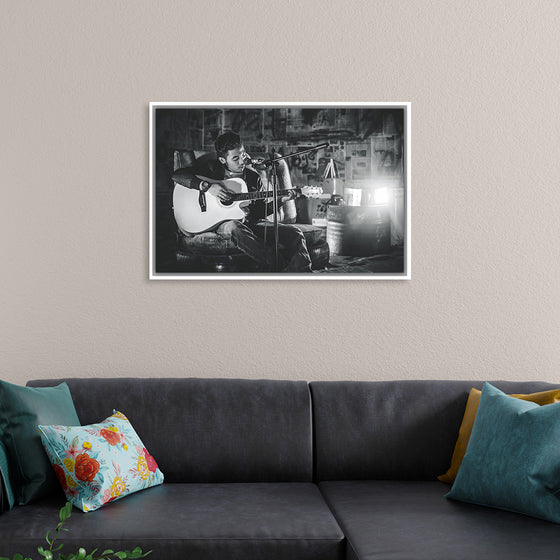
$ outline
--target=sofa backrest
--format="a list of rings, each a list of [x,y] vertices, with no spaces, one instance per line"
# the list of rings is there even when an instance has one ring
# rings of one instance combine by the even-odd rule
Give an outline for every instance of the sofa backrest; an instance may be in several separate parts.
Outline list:
[[[433,480],[448,469],[471,387],[482,388],[482,382],[419,380],[418,381],[344,382],[310,382],[314,423],[316,480],[382,479],[409,480]],[[496,381],[491,383],[507,393],[529,393],[553,389],[559,386],[541,382],[508,382]]]
[[[81,425],[99,422],[118,410],[127,416],[148,450],[154,457],[168,482],[239,482],[310,481],[312,477],[312,435],[310,397],[307,382],[300,381],[170,378],[72,378],[68,379],[33,380],[27,383],[31,386],[52,386],[64,381],[68,383]]]

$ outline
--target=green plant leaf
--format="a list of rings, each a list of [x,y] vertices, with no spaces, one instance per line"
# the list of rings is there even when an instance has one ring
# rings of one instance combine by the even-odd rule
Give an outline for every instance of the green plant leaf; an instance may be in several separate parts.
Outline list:
[[[38,550],[39,554],[46,560],[53,560],[53,555],[51,551],[49,550],[43,550],[42,547],[39,547]],[[15,558],[14,556],[14,560],[16,560]]]
[[[143,558],[151,554],[151,550],[143,554],[141,547],[136,547],[131,551],[121,551],[115,552],[111,549],[106,549],[100,556],[95,559],[94,556],[98,550],[97,548],[88,554],[84,548],[79,548],[78,552],[74,554],[70,554],[66,557],[61,554],[58,555],[57,560],[112,560],[108,557],[112,555],[120,560]],[[69,531],[63,526],[71,515],[73,505],[71,502],[67,502],[59,511],[59,517],[60,521],[56,527],[54,536],[51,535],[50,530],[46,532],[45,540],[49,545],[51,549],[45,550],[41,545],[37,549],[39,555],[45,560],[54,560],[53,550],[51,550],[61,531]],[[33,560],[30,558],[25,558],[19,553],[14,555],[12,560]],[[54,552],[60,551],[64,546],[61,542],[54,550]],[[0,556],[0,560],[10,560],[10,558]]]

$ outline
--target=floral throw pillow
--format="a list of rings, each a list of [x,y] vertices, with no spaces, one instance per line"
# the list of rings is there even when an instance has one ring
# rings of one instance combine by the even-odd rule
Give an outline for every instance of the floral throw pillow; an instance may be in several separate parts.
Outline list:
[[[101,423],[85,426],[40,425],[41,440],[56,474],[69,501],[84,512],[96,510],[108,502],[121,498],[127,495],[162,483],[164,478],[156,462],[147,450],[125,415],[117,411]]]

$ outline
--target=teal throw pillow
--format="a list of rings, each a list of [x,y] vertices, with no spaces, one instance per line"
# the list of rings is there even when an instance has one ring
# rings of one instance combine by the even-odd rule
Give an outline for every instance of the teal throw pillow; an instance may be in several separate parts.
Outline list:
[[[6,448],[11,476],[11,484],[15,492],[15,500],[19,505],[23,505],[60,489],[41,443],[40,435],[37,428],[38,424],[59,424],[80,425],[69,389],[65,382],[55,387],[42,387],[38,388],[26,387],[0,381],[0,439]]]
[[[466,453],[452,488],[445,497],[461,501],[503,509],[555,522],[560,524],[560,402],[541,406],[535,403],[510,397],[490,384],[484,383],[478,410]]]
[[[14,506],[15,498],[13,487],[11,480],[10,470],[8,460],[8,455],[5,446],[0,439],[0,511],[10,510]]]
[[[107,503],[143,489],[161,484],[164,478],[156,462],[147,450],[125,415],[115,411],[113,415],[98,424],[79,427],[54,425],[48,426],[39,426],[42,441],[58,478],[69,501],[75,506],[85,512],[97,509]]]

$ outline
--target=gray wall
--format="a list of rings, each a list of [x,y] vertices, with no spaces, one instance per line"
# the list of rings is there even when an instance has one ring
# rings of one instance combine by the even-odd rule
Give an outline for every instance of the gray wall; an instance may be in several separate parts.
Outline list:
[[[0,227],[2,248],[0,353],[3,379],[21,384],[30,378],[58,376],[206,376],[322,379],[499,378],[560,381],[559,312],[560,115],[557,105],[560,70],[557,59],[560,4],[554,0],[382,2],[347,0],[343,2],[280,1],[273,6],[257,1],[216,2],[6,1],[2,1],[1,128],[2,201]],[[212,282],[160,282],[148,281],[148,101],[412,101],[412,281]]]

